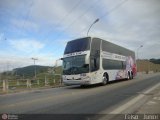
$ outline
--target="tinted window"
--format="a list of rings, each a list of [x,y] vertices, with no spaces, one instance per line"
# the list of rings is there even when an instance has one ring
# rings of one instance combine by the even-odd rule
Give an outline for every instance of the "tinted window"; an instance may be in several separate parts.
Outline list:
[[[76,52],[88,50],[90,49],[90,38],[88,37],[89,38],[84,38],[71,41],[67,43],[64,54],[66,54]]]
[[[89,64],[85,64],[85,55],[80,55],[78,56],[68,57],[63,59],[63,74],[66,75],[76,74],[85,73],[89,72]]]
[[[126,67],[126,61],[123,61],[122,64],[122,68],[125,69]]]
[[[113,60],[107,59],[103,59],[102,63],[103,69],[107,70],[110,69],[110,70],[115,69],[123,69],[123,62],[121,61]]]
[[[100,48],[101,40],[96,38],[93,38],[92,41],[91,46],[91,50],[90,57],[91,55],[90,60],[90,67],[91,71],[95,71],[99,69],[100,63]]]
[[[126,56],[132,56],[133,60],[135,57],[135,53],[132,51],[120,46],[114,44],[107,41],[102,40],[102,50],[105,51],[118,54]]]

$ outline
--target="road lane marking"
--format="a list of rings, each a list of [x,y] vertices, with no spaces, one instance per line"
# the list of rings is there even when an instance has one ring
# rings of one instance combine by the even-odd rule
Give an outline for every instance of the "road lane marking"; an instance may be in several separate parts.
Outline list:
[[[157,84],[144,92],[142,93],[146,93],[144,94],[139,95],[127,103],[124,104],[118,108],[110,112],[110,114],[119,114],[126,110],[126,109],[130,107],[140,100],[145,96],[147,96],[145,94],[147,94],[153,90],[160,86],[160,83]]]
[[[153,101],[149,101],[148,103],[147,101],[147,105],[152,105],[157,103]]]

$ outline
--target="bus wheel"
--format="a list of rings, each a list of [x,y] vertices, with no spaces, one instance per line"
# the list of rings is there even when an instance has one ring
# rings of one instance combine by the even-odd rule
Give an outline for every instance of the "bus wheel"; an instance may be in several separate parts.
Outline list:
[[[108,83],[108,79],[107,74],[104,74],[103,77],[102,85],[106,85]]]
[[[88,85],[80,85],[81,88],[84,88]]]
[[[130,75],[131,78],[129,79],[133,79],[133,72],[131,72],[131,77]]]
[[[130,80],[131,79],[130,72],[128,72],[127,79],[128,80]]]

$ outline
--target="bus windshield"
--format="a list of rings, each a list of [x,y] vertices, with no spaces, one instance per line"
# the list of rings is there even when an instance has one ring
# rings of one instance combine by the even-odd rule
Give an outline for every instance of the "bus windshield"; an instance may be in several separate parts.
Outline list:
[[[89,64],[85,64],[85,56],[87,55],[81,55],[79,56],[75,56],[71,57],[63,58],[63,74],[66,75],[78,74],[85,73],[89,72]]]
[[[90,46],[90,41],[91,41],[89,37],[85,38],[78,39],[68,42],[64,52],[64,54],[67,54],[75,52],[84,51],[89,50]]]

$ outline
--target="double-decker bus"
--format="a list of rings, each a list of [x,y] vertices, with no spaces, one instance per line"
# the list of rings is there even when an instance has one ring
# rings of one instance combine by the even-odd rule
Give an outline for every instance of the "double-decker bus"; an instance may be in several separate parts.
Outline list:
[[[81,38],[73,40],[68,42],[66,46],[62,60],[63,60],[63,76],[62,74],[63,83],[67,85],[87,85],[101,83],[104,85],[108,83],[109,81],[125,79],[133,79],[133,78],[136,74],[136,67],[135,54],[133,51],[107,41],[99,38],[93,37],[83,37],[85,38]]]

